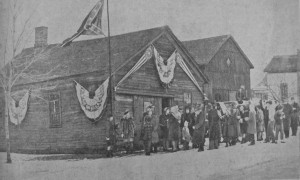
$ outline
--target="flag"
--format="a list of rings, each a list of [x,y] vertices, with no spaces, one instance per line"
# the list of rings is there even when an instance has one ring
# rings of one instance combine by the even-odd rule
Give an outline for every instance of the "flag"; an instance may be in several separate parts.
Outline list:
[[[89,13],[85,18],[82,23],[80,27],[75,34],[71,37],[64,40],[61,46],[62,47],[68,46],[72,41],[81,35],[104,35],[104,33],[102,31],[102,26],[101,28],[102,22],[102,15],[104,0],[99,0],[98,2]]]

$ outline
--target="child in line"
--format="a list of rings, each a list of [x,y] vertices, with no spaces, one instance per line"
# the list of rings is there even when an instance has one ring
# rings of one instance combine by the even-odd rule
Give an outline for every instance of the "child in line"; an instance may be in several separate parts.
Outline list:
[[[190,134],[188,125],[189,125],[188,121],[185,121],[184,124],[184,126],[182,130],[182,135],[184,150],[188,150],[189,148],[189,143],[191,139],[191,135]]]

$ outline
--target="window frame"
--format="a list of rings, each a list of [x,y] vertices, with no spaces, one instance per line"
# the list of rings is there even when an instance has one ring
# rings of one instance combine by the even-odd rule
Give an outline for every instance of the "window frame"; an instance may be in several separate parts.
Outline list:
[[[53,92],[49,94],[49,103],[48,101],[49,109],[49,128],[61,128],[62,126],[62,114],[61,97],[61,93],[59,92]],[[59,112],[57,113],[56,112],[52,113],[51,111],[51,103],[54,103],[54,107],[52,109],[56,109],[55,106],[56,102],[58,102],[58,106]],[[53,123],[53,119],[52,116],[53,114],[58,114],[59,118],[59,123]],[[56,98],[52,99],[51,96],[58,96],[58,98]]]

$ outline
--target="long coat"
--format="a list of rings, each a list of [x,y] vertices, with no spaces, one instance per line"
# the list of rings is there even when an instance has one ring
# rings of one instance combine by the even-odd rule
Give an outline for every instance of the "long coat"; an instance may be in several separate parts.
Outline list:
[[[168,130],[169,132],[168,127],[168,122],[170,118],[170,115],[163,114],[159,116],[159,125],[160,127],[159,132],[159,136],[161,139],[165,139],[168,138],[168,132],[169,134]]]
[[[257,128],[257,132],[264,132],[265,127],[264,124],[264,114],[262,110],[258,109],[256,115]]]
[[[220,133],[220,119],[219,117],[216,109],[211,109],[213,110],[210,110],[208,114],[209,128],[209,139],[212,140],[219,140],[221,134]]]
[[[168,125],[169,132],[168,137],[168,139],[172,141],[176,141],[179,140],[180,124],[176,118],[172,115],[170,115],[170,117]]]
[[[299,113],[298,115],[300,108],[298,104],[298,103],[294,103],[292,104],[293,110],[291,118],[291,126],[293,127],[297,127],[299,122],[298,123],[299,119]]]
[[[147,115],[146,115],[144,119],[143,129],[142,130],[143,140],[146,141],[152,141],[152,134],[154,127],[153,129],[153,125],[151,121],[152,119],[152,117],[151,117]]]
[[[122,118],[120,122],[121,124],[121,132],[123,133],[124,137],[123,136],[124,141],[129,140],[134,138],[134,135],[135,127],[133,118]]]
[[[236,112],[232,112],[228,118],[228,133],[227,135],[229,138],[238,137],[238,131],[239,121],[237,117],[238,115],[239,117],[239,111],[234,111]]]
[[[288,130],[290,129],[291,121],[291,117],[293,110],[292,106],[289,104],[284,104],[283,107],[283,111],[285,115],[285,119],[284,117],[283,122],[284,130]]]
[[[205,139],[204,140],[205,132],[205,115],[203,111],[201,112],[196,116],[195,120],[195,124],[194,128],[195,127],[192,140],[193,144],[195,144],[199,145],[203,143],[204,143]]]
[[[255,134],[256,132],[256,116],[255,111],[252,111],[252,109],[249,113],[249,119],[247,123],[248,123],[247,129],[247,133],[251,134]]]
[[[114,142],[115,135],[114,134],[114,123],[112,121],[106,120],[105,124],[106,130],[106,138],[109,138],[108,142],[110,143],[110,144]]]
[[[159,134],[158,136],[159,130],[159,120],[156,115],[152,115],[152,120],[151,120],[153,128],[152,135],[152,143],[158,143],[159,141]]]

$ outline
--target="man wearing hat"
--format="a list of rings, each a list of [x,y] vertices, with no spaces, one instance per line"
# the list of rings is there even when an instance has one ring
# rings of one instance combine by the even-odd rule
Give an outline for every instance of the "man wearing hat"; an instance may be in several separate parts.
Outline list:
[[[121,126],[121,136],[123,140],[125,147],[127,153],[132,153],[133,151],[133,144],[134,134],[135,126],[134,121],[130,112],[129,109],[126,109],[124,113],[123,117],[120,122]]]

